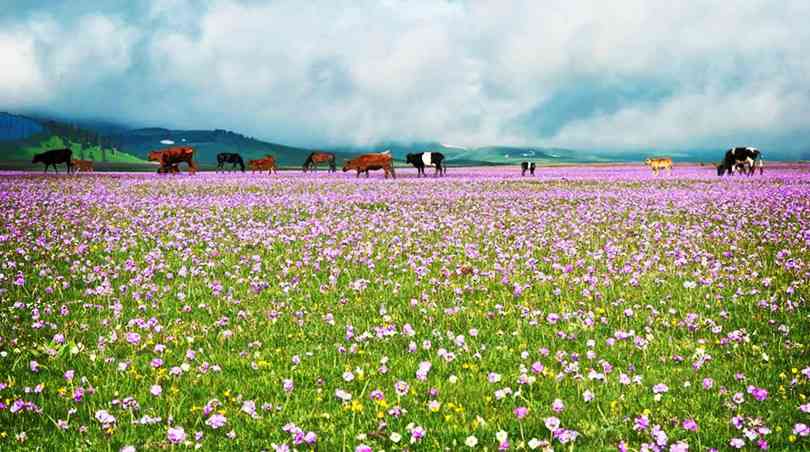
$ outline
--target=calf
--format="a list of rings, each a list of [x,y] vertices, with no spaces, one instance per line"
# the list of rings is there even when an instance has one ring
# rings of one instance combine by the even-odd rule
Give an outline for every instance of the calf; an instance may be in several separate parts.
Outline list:
[[[58,169],[56,165],[65,162],[68,173],[70,173],[72,166],[71,162],[72,158],[72,150],[67,148],[60,149],[51,150],[41,153],[35,154],[32,160],[32,164],[41,163],[45,163],[45,172],[47,173],[49,165],[53,165],[54,169],[58,174]]]
[[[72,159],[71,163],[74,172],[94,172],[93,161],[89,160],[84,160]]]
[[[267,156],[261,159],[251,160],[247,163],[249,168],[254,174],[257,169],[260,173],[265,170],[267,170],[269,175],[274,172],[277,173],[277,167],[276,162],[273,156]]]
[[[521,164],[522,172],[522,176],[525,176],[526,171],[529,171],[532,176],[534,175],[535,170],[536,166],[534,162],[522,162]]]

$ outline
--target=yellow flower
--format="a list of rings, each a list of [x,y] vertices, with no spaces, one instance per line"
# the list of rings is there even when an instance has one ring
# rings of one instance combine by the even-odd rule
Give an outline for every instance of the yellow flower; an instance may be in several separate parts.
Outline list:
[[[351,406],[350,408],[352,412],[357,413],[363,412],[364,407],[363,406],[362,402],[361,402],[356,399],[355,399],[351,401]]]
[[[796,435],[790,434],[792,435],[789,435],[788,439],[790,443],[794,443],[796,440],[797,439]]]

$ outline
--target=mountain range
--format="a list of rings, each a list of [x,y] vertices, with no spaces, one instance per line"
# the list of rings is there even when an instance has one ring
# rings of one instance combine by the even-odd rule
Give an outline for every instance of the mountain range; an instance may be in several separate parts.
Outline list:
[[[261,140],[223,129],[205,130],[175,130],[161,127],[133,128],[105,121],[77,121],[4,113],[0,113],[0,161],[29,162],[34,153],[60,147],[71,147],[77,157],[117,165],[146,165],[146,156],[149,151],[169,146],[184,145],[192,146],[197,151],[197,160],[205,166],[216,164],[216,154],[223,152],[239,152],[246,160],[273,155],[282,167],[299,167],[312,149],[290,146]],[[409,142],[385,141],[372,146],[349,146],[318,149],[335,153],[339,163],[362,153],[389,150],[397,160],[404,161],[406,154],[429,151],[442,152],[450,166],[470,166],[516,164],[528,160],[543,164],[618,162],[640,162],[649,155],[641,152],[623,152],[587,151],[558,148],[499,146],[467,147],[438,142]],[[724,150],[698,149],[683,153],[660,153],[672,155],[681,161],[717,161]],[[810,152],[806,152],[801,158],[810,160]]]

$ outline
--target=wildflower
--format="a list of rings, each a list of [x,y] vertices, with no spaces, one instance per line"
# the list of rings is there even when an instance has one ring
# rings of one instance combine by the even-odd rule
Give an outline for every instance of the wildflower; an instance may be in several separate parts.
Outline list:
[[[583,398],[585,402],[589,402],[593,400],[594,398],[595,397],[593,392],[589,390],[586,390],[583,394]]]
[[[737,438],[732,438],[729,443],[730,446],[734,448],[739,449],[743,448],[745,446],[745,442],[743,439]]]
[[[560,424],[560,420],[556,417],[553,416],[546,418],[544,422],[547,429],[552,432],[556,431],[559,428]]]
[[[351,400],[352,399],[352,395],[346,391],[345,391],[341,389],[336,389],[335,392],[335,396],[340,400],[343,402],[347,402]]]
[[[513,412],[515,416],[518,420],[521,420],[527,416],[529,411],[527,407],[525,407],[521,406],[514,409]]]
[[[394,388],[395,386],[395,391],[398,396],[403,396],[407,394],[409,389],[409,384],[404,381],[400,380],[395,383]]]
[[[186,434],[183,427],[170,427],[167,432],[167,440],[173,444],[177,444],[181,443],[186,440]]]
[[[109,413],[108,411],[104,410],[100,410],[95,413],[96,420],[103,424],[112,424],[116,422],[116,418]]]
[[[562,412],[565,408],[563,401],[559,399],[555,399],[552,404],[552,410],[558,413]]]
[[[800,437],[807,437],[810,433],[810,426],[809,428],[806,424],[800,423],[796,423],[794,426],[793,430],[793,434],[794,434]]]
[[[684,419],[682,423],[682,427],[686,430],[694,432],[698,430],[698,424],[692,419]]]
[[[478,444],[478,440],[475,436],[471,435],[472,436],[468,436],[465,440],[465,444],[467,447],[474,448]]]
[[[227,421],[226,417],[218,413],[211,416],[206,420],[205,424],[214,429],[218,429],[224,426]]]
[[[161,386],[156,384],[157,385],[152,385],[150,388],[150,394],[156,397],[160,396],[162,392],[162,388]]]

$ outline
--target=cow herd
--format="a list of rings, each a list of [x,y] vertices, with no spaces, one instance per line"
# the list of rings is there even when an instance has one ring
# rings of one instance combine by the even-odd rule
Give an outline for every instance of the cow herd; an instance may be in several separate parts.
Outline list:
[[[733,147],[726,151],[722,161],[715,165],[718,176],[731,175],[735,173],[753,175],[758,167],[760,175],[764,172],[762,154],[756,147]],[[192,147],[180,146],[148,152],[148,161],[159,162],[158,174],[176,174],[180,172],[179,163],[186,163],[189,173],[193,174],[199,169],[194,160],[195,151]],[[384,178],[396,178],[393,157],[389,150],[377,153],[368,153],[347,161],[343,167],[343,171],[355,170],[358,178],[363,173],[369,178],[369,171],[384,170]],[[67,172],[93,172],[93,161],[72,159],[72,149],[65,148],[51,150],[33,155],[32,163],[44,163],[46,172],[51,165],[58,174],[58,164],[65,164]],[[425,167],[435,167],[434,176],[445,176],[447,171],[444,154],[438,152],[407,153],[406,162],[417,168],[417,177],[426,176]],[[336,155],[328,152],[311,152],[303,163],[303,172],[316,171],[319,164],[327,164],[330,172],[336,172]],[[238,165],[242,173],[247,169],[243,159],[239,153],[219,153],[217,157],[217,171],[225,171],[225,164],[231,164],[230,170],[235,170]],[[253,173],[266,171],[270,174],[279,172],[274,156],[267,155],[263,158],[249,161],[247,166]],[[644,162],[657,176],[662,170],[671,173],[673,164],[672,157],[649,157]],[[525,176],[528,171],[533,177],[536,167],[535,162],[523,161],[521,165],[521,175]]]

